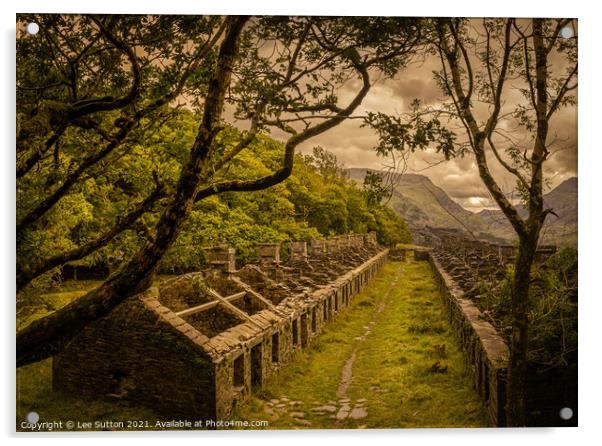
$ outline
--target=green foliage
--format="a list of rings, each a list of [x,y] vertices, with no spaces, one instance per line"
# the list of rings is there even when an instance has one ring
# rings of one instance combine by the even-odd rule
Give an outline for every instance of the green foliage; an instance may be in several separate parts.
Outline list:
[[[341,163],[330,153],[318,146],[310,156],[296,155],[293,173],[285,182],[261,191],[242,193],[230,192],[208,198],[197,203],[185,227],[160,263],[160,272],[179,273],[202,268],[205,264],[204,247],[225,242],[236,249],[238,262],[245,263],[255,261],[257,243],[301,240],[350,232],[362,233],[377,231],[378,240],[386,246],[409,241],[410,237],[406,224],[391,211],[367,198],[365,192],[348,179]],[[170,188],[175,186],[181,167],[194,140],[198,117],[190,112],[178,111],[176,117],[148,135],[144,143],[138,142],[126,146],[125,154],[111,163],[110,167],[89,178],[60,201],[45,217],[45,224],[27,232],[18,245],[18,262],[23,265],[81,246],[110,228],[116,220],[152,191],[158,181]],[[279,167],[284,149],[282,143],[262,134],[212,180],[217,182],[234,178],[247,179],[268,174]],[[117,236],[111,243],[75,263],[91,267],[105,265],[114,259],[125,261],[145,243],[166,204],[160,201],[134,225]],[[18,211],[28,203],[26,197],[38,196],[44,189],[41,176],[27,177],[18,184]],[[231,149],[239,141],[241,134],[236,128],[228,126],[219,133],[218,154]],[[33,284],[38,293],[47,289],[45,278]],[[75,136],[64,141],[64,147],[80,144]],[[46,276],[56,276],[56,269]]]
[[[376,173],[378,172],[367,171],[363,184],[363,189],[366,201],[369,206],[375,206],[380,204],[385,199],[391,196],[391,191],[386,188],[383,184],[383,179],[382,174]]]
[[[176,272],[201,268],[204,263],[203,247],[219,243],[226,243],[235,248],[238,261],[242,263],[252,262],[257,259],[256,244],[267,242],[283,242],[287,240],[308,240],[313,237],[319,237],[350,232],[361,233],[376,231],[379,242],[388,246],[409,241],[411,237],[406,224],[393,211],[380,205],[371,205],[366,201],[364,192],[348,179],[342,164],[332,154],[317,146],[312,155],[296,156],[294,172],[285,182],[265,190],[247,193],[227,193],[201,201],[193,212],[185,230],[160,263],[165,272]],[[233,162],[226,176],[239,177],[264,175],[276,166],[283,149],[281,144],[268,137],[263,137],[239,155]],[[235,140],[236,129],[230,128],[230,136]]]
[[[576,364],[577,344],[577,251],[572,248],[566,248],[551,257],[544,267],[535,271],[531,293],[531,320],[532,334],[530,340],[530,359],[548,366]]]
[[[456,136],[453,132],[446,128],[437,115],[432,116],[426,121],[423,114],[420,110],[420,101],[415,100],[412,105],[412,111],[406,116],[393,116],[380,112],[369,112],[361,126],[373,129],[379,137],[379,144],[375,148],[378,155],[385,157],[397,152],[403,153],[405,152],[412,153],[418,150],[423,150],[433,145],[438,153],[442,153],[447,160],[455,156],[460,155],[459,148],[456,144]]]
[[[306,155],[305,158],[306,162],[316,167],[319,173],[326,179],[332,181],[337,181],[347,177],[343,164],[337,159],[335,155],[329,152],[319,145],[313,148],[311,155]]]
[[[34,226],[19,239],[17,245],[17,264],[22,267],[84,245],[109,229],[151,192],[159,181],[167,187],[175,186],[182,163],[186,158],[188,149],[194,140],[197,118],[192,113],[175,111],[173,119],[156,130],[145,132],[145,142],[125,144],[124,154],[108,162],[106,166],[74,187],[45,215],[42,223]],[[57,165],[41,165],[39,175],[29,175],[17,181],[17,220],[28,211],[28,207],[45,195],[53,169],[67,169],[71,161],[70,152],[80,150],[84,143],[75,133],[63,136],[62,150]],[[136,224],[116,237],[113,242],[76,263],[91,266],[107,263],[107,259],[112,256],[127,258],[145,241],[145,231],[154,225],[165,203],[157,203]]]
[[[298,158],[302,173],[288,183],[260,193],[223,195],[207,206],[198,203],[189,222],[189,206],[177,221],[159,218],[186,201],[181,195],[204,197],[214,192],[258,190],[281,181],[289,174],[293,150],[299,142],[328,130],[353,112],[370,87],[369,73],[379,72],[390,78],[422,47],[419,37],[424,20],[410,18],[296,17],[260,17],[247,22],[232,52],[227,71],[219,69],[219,44],[237,36],[241,18],[135,15],[131,16],[19,14],[17,41],[17,289],[22,289],[42,274],[55,274],[63,263],[76,263],[90,267],[109,264],[111,270],[126,264],[135,252],[143,252],[153,267],[168,251],[159,268],[173,272],[197,268],[203,264],[202,246],[224,241],[236,247],[241,262],[253,260],[255,243],[349,232],[363,232],[384,227],[362,200],[362,195],[344,180],[340,163],[321,147],[315,150],[312,161]],[[215,115],[205,106],[218,84],[228,89],[224,101],[240,122],[250,121],[250,127],[245,133],[223,123],[222,104]],[[355,99],[348,102],[336,93],[352,79],[361,79]],[[283,161],[284,145],[266,136],[274,129],[297,137],[287,140],[288,151]],[[297,133],[295,124],[318,116],[326,121]],[[23,32],[22,24],[35,21],[41,30],[36,38]],[[199,128],[200,110],[206,110],[205,123]],[[209,146],[198,147],[203,139]]]
[[[411,234],[405,221],[399,218],[394,211],[387,207],[379,206],[373,210],[376,221],[376,226],[377,238],[380,243],[386,246],[394,246],[398,244],[409,243],[411,242],[412,238]]]
[[[577,264],[577,251],[573,248],[565,248],[552,256],[542,265],[533,267],[531,274],[529,321],[529,360],[548,368],[576,364],[577,344]],[[487,297],[489,307],[497,321],[497,325],[503,327],[511,325],[511,296],[513,271],[510,267],[506,276],[495,290],[491,291]]]

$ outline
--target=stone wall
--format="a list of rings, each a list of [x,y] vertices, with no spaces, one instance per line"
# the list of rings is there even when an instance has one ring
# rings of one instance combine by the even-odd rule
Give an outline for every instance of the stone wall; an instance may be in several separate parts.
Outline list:
[[[349,304],[352,297],[358,294],[361,290],[386,262],[388,252],[384,250],[331,283],[316,290],[293,299],[287,299],[272,309],[263,311],[252,316],[250,321],[227,330],[209,340],[205,346],[211,353],[216,366],[216,378],[217,398],[216,417],[221,420],[230,414],[233,406],[239,402],[246,400],[254,388],[259,386],[275,371],[290,361],[295,351],[311,346],[315,337],[321,333],[325,324],[330,321]],[[235,385],[233,377],[239,373],[244,379]],[[253,361],[253,356],[260,357],[258,361]]]
[[[500,335],[490,323],[483,320],[481,312],[470,300],[465,298],[462,290],[434,256],[427,251],[423,251],[418,255],[426,255],[432,267],[442,299],[447,310],[449,320],[458,339],[462,350],[476,390],[486,407],[491,426],[506,426],[505,411],[506,378],[509,355],[508,347]]]
[[[161,408],[160,412],[173,417],[183,417],[192,413],[208,413],[215,404],[215,392],[212,383],[212,363],[202,346],[208,339],[157,301],[158,290],[153,288],[146,292],[129,298],[105,317],[88,325],[62,352],[53,358],[53,389],[73,395],[100,398],[132,400],[151,407]]]
[[[457,235],[443,234],[434,248],[415,250],[416,259],[428,260],[432,266],[454,330],[458,337],[476,388],[487,408],[491,424],[497,426],[505,426],[505,401],[507,365],[509,354],[508,348],[500,332],[489,321],[491,316],[488,311],[481,312],[478,306],[481,302],[483,289],[494,286],[503,277],[506,265],[514,260],[515,247],[511,245],[499,245],[463,238]],[[576,367],[567,366],[541,370],[533,364],[529,364],[528,389],[526,398],[528,426],[575,426],[577,422],[577,380]],[[543,262],[557,251],[554,246],[540,246],[537,251],[536,262]],[[558,414],[562,407],[571,407],[576,415],[570,420],[562,420]]]
[[[327,322],[331,321],[372,278],[387,260],[388,251],[377,245],[372,237],[353,236],[314,242],[309,254],[305,242],[295,242],[291,251],[296,253],[285,266],[280,264],[279,249],[275,244],[261,245],[260,265],[248,265],[237,271],[233,262],[234,252],[229,246],[218,246],[207,249],[212,268],[203,272],[184,274],[142,294],[130,297],[105,317],[87,326],[53,361],[53,387],[58,391],[97,398],[127,399],[146,405],[167,417],[180,417],[188,419],[224,419],[230,415],[234,406],[245,400],[277,370],[291,360],[296,351],[310,347]]]

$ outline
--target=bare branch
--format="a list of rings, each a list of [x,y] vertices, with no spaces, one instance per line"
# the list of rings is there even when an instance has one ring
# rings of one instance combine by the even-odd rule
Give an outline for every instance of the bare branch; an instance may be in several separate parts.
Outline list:
[[[518,234],[524,234],[526,230],[524,222],[519,215],[516,209],[507,198],[493,177],[489,169],[484,148],[485,134],[479,127],[474,116],[471,111],[469,102],[464,93],[462,85],[462,81],[455,51],[451,51],[444,35],[443,29],[440,29],[441,43],[443,51],[446,56],[451,73],[451,80],[453,84],[454,91],[458,99],[454,102],[458,110],[458,114],[465,120],[469,131],[469,135],[472,135],[471,145],[477,164],[480,176],[500,208],[504,213]],[[501,90],[503,86],[503,82],[497,84]]]
[[[37,164],[53,145],[57,143],[58,140],[65,130],[66,127],[63,126],[50,136],[46,141],[43,148],[37,150],[28,158],[24,161],[18,164],[16,171],[16,179],[20,178],[26,174]]]
[[[471,100],[474,86],[474,79],[472,67],[469,56],[463,43],[454,24],[450,20],[449,27],[453,36],[456,44],[459,47],[466,66],[468,78],[468,89],[466,94],[465,99],[468,103]]]
[[[504,45],[502,62],[495,92],[493,99],[494,108],[485,126],[484,134],[488,137],[491,135],[497,124],[501,106],[501,98],[503,91],[503,89],[506,78],[510,56],[512,49],[510,42],[511,29],[514,19],[507,19],[504,36]]]
[[[576,81],[573,85],[569,85],[569,82],[577,75],[578,66],[576,62],[574,66],[566,78],[549,110],[546,116],[546,119],[550,119],[560,106],[565,96],[568,92],[573,90],[577,88],[578,85]]]
[[[525,64],[525,76],[529,87],[530,95],[531,102],[534,110],[537,108],[536,101],[535,89],[534,84],[532,77],[531,71],[529,50],[528,45],[528,39],[522,31],[515,22],[514,25],[515,29],[519,34],[523,42],[523,49]]]
[[[74,103],[69,113],[72,119],[78,117],[88,114],[100,111],[108,111],[121,108],[133,102],[140,95],[140,87],[141,75],[138,60],[132,47],[120,40],[97,18],[92,16],[91,19],[99,28],[107,40],[127,56],[130,63],[133,78],[132,85],[128,93],[123,97],[118,99],[106,98],[99,98],[80,101]]]
[[[528,184],[526,180],[523,175],[519,171],[519,170],[511,166],[502,158],[493,142],[491,134],[487,138],[490,147],[496,158],[501,165],[509,172],[515,175],[524,187],[528,189]]]

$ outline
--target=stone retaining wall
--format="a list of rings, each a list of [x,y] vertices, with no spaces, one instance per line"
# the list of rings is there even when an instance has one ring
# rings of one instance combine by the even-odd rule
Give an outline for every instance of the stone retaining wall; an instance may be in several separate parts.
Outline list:
[[[486,407],[491,425],[501,427],[506,425],[505,412],[506,378],[509,355],[509,351],[505,342],[493,326],[481,318],[481,311],[468,299],[463,298],[464,292],[433,256],[427,251],[422,251],[416,256],[422,258],[426,256],[433,270],[441,296],[447,310],[449,319],[454,331],[458,338],[474,383],[475,388]]]

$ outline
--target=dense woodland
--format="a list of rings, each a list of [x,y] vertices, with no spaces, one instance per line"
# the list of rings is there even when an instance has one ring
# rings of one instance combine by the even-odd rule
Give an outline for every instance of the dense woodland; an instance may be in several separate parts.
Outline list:
[[[236,249],[238,262],[245,263],[255,261],[257,243],[302,240],[338,234],[376,232],[379,242],[387,246],[411,242],[411,236],[404,221],[381,202],[386,192],[377,175],[369,177],[363,186],[347,178],[344,168],[333,155],[318,146],[311,155],[296,155],[294,172],[285,182],[265,190],[247,193],[226,193],[203,200],[194,209],[183,231],[161,260],[160,272],[170,274],[202,269],[205,265],[204,247],[224,242]],[[158,180],[166,187],[174,187],[188,147],[192,144],[199,119],[191,111],[179,110],[177,118],[165,124],[141,143],[125,148],[125,154],[105,169],[98,171],[65,197],[45,218],[44,225],[31,232],[18,246],[18,263],[29,265],[65,252],[73,252],[90,242],[96,235],[108,232],[116,218],[132,209],[156,188]],[[140,248],[164,207],[159,202],[147,208],[143,216],[100,249],[69,264],[105,270],[110,263],[112,270]],[[267,136],[261,136],[231,163],[223,178],[249,178],[270,172],[278,165],[282,144]],[[17,204],[20,210],[30,205],[26,198],[40,194],[48,187],[48,178],[57,166],[69,164],[70,152],[79,150],[78,141],[64,139],[58,163],[47,165],[48,174],[27,177],[30,181],[19,183]],[[25,295],[33,298],[61,281],[61,267],[57,266],[36,280]],[[220,134],[220,143],[226,147],[235,145],[242,135],[236,128],[230,127]],[[141,174],[150,170],[156,173],[154,177]]]

